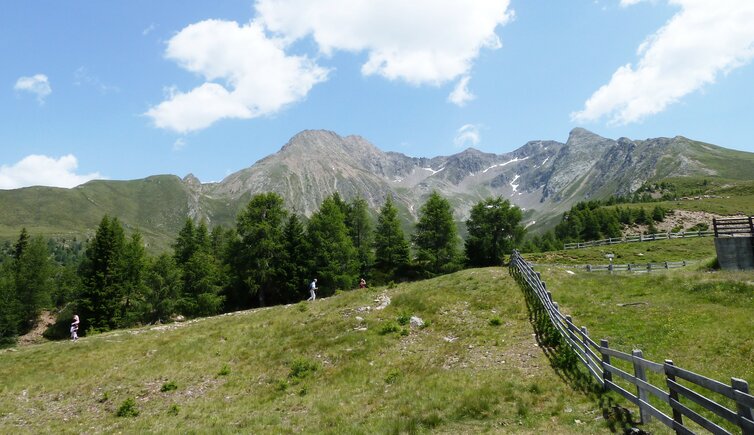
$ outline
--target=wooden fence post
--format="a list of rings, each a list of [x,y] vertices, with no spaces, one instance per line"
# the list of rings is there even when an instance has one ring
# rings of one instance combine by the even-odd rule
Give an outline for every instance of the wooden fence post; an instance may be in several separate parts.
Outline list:
[[[632,271],[632,268],[631,263],[628,263],[627,265],[627,269],[628,271]]]
[[[666,368],[665,372],[668,386],[670,393],[669,392],[670,399],[680,403],[678,393],[670,387],[670,381],[676,382],[675,375],[668,373],[668,370]],[[673,418],[674,422],[678,425],[683,426],[683,415],[680,411],[673,408]],[[665,359],[665,366],[674,366],[673,360]],[[684,433],[677,429],[674,428],[677,434]]]
[[[651,418],[650,414],[646,412],[645,407],[642,402],[648,403],[648,393],[641,387],[637,383],[637,396],[639,400],[640,420],[643,425],[650,422]],[[646,382],[646,372],[644,367],[635,361],[633,363],[635,377],[640,380]],[[632,356],[640,358],[643,358],[643,352],[637,349],[632,351]]]
[[[591,265],[587,264],[586,267],[587,272],[591,272],[592,270],[592,269]]]
[[[665,269],[666,269],[670,268],[668,266],[668,262],[666,261],[665,260],[664,265]]]
[[[603,368],[603,379],[604,385],[603,387],[604,391],[609,391],[608,382],[612,382],[612,373],[607,369],[605,365],[611,365],[610,355],[601,351],[602,361],[603,365],[602,370]],[[600,346],[603,348],[609,348],[608,340],[604,339],[600,339]]]
[[[651,271],[651,263],[647,263],[647,270],[650,271]]]
[[[740,418],[745,418],[750,421],[754,421],[754,415],[752,410],[753,409],[738,401],[737,402],[738,414]],[[749,394],[749,385],[745,380],[736,378],[732,378],[731,383],[734,390],[739,391],[743,393]],[[754,434],[754,429],[747,430],[741,422],[740,424],[742,431],[743,435],[750,435]]]

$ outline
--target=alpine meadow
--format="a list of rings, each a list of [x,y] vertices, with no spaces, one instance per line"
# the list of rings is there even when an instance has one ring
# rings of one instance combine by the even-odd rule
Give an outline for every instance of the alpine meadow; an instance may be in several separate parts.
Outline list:
[[[0,433],[437,434],[754,434],[754,106],[754,3],[748,0],[604,0],[540,4],[523,0],[433,1],[230,0],[222,2],[49,2],[33,0],[0,5],[0,374]]]

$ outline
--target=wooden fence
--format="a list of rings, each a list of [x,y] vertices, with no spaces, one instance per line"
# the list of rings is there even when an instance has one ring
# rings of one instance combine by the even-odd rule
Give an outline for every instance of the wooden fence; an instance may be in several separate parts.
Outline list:
[[[682,261],[669,261],[659,262],[637,263],[618,264],[596,265],[592,265],[588,264],[584,267],[587,272],[603,271],[636,271],[634,272],[644,271],[663,270],[684,267],[691,263],[684,260]]]
[[[708,237],[715,235],[715,231],[694,231],[692,232],[671,232],[642,235],[629,235],[617,238],[610,238],[606,239],[583,242],[566,243],[563,249],[576,249],[589,247],[609,245],[625,243],[652,241],[685,238]]]
[[[610,348],[607,340],[601,339],[598,343],[590,337],[585,326],[577,327],[570,316],[563,314],[539,275],[515,250],[511,257],[509,271],[521,286],[529,300],[536,301],[538,316],[544,316],[555,331],[575,354],[597,383],[605,390],[615,391],[639,408],[642,423],[647,423],[653,416],[678,434],[693,434],[696,428],[703,428],[714,434],[731,434],[730,429],[738,427],[743,435],[754,435],[754,397],[749,391],[748,382],[732,377],[730,385],[702,376],[676,366],[669,360],[659,363],[644,359],[641,349],[628,353]],[[699,426],[688,425],[692,422]]]
[[[738,235],[749,236],[754,236],[754,218],[750,216],[749,217],[739,218],[729,218],[719,219],[713,218],[713,230],[715,237],[726,236],[734,236]]]

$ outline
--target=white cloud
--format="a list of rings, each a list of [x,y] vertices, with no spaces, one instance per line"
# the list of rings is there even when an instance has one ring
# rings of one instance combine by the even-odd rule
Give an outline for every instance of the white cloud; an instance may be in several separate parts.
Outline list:
[[[315,84],[326,80],[328,71],[318,66],[306,56],[290,56],[285,53],[286,43],[282,38],[269,38],[260,24],[254,22],[244,25],[229,21],[207,20],[187,26],[168,42],[166,57],[177,62],[180,66],[203,77],[207,81],[189,92],[176,92],[167,100],[149,109],[146,113],[157,127],[169,129],[182,133],[203,129],[223,118],[235,118],[248,119],[277,112],[285,106],[303,99]]]
[[[456,135],[454,139],[454,145],[459,148],[472,147],[477,145],[480,141],[480,133],[478,125],[470,124],[465,124],[457,130]]]
[[[461,107],[463,107],[467,102],[471,101],[476,98],[468,89],[469,76],[464,76],[459,80],[454,89],[448,97],[449,101]]]
[[[173,144],[173,150],[176,151],[182,150],[186,145],[186,141],[182,138],[177,138]]]
[[[149,26],[142,30],[142,35],[144,36],[146,36],[150,33],[156,29],[156,25],[153,23],[152,22]]]
[[[355,52],[366,51],[368,58],[361,68],[364,75],[376,74],[392,80],[400,79],[413,84],[441,84],[468,74],[474,61],[482,48],[498,49],[501,45],[495,29],[511,20],[514,13],[508,9],[509,0],[476,0],[472,2],[465,0],[350,0],[345,7],[341,0],[257,0],[256,7],[259,20],[270,30],[293,40],[311,35],[323,54],[328,55],[337,50]]]
[[[52,90],[47,76],[43,74],[37,74],[30,77],[25,76],[18,78],[14,86],[14,90],[19,91],[28,92],[35,94],[40,104],[44,103],[44,99],[51,94]]]
[[[103,178],[98,172],[80,175],[75,173],[79,163],[74,155],[68,154],[57,159],[42,155],[30,155],[11,166],[4,165],[0,166],[0,189],[13,189],[37,185],[70,188],[84,183],[93,179],[99,179]]]
[[[719,77],[750,62],[754,56],[754,3],[750,0],[730,0],[722,2],[712,2],[704,0],[669,0],[670,4],[680,6],[681,10],[660,29],[641,44],[636,53],[641,57],[636,66],[629,64],[620,67],[613,75],[609,83],[601,87],[586,101],[584,109],[571,115],[575,121],[586,122],[609,117],[612,124],[625,124],[639,121],[648,116],[661,112],[688,94],[716,81]],[[621,5],[627,6],[643,0],[622,0]]]

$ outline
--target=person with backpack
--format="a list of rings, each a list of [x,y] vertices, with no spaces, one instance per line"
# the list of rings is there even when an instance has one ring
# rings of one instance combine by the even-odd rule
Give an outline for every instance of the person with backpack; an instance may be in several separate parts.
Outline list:
[[[310,283],[309,287],[310,293],[310,297],[306,300],[309,301],[314,301],[316,298],[315,290],[319,290],[316,286],[317,279],[315,277],[311,283]]]

